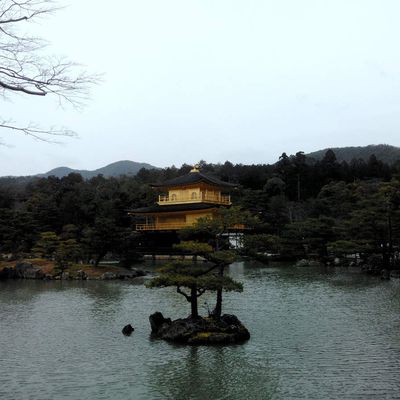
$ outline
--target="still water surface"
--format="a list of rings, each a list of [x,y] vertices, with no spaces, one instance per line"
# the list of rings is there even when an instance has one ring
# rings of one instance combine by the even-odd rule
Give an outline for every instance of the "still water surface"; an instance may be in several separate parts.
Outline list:
[[[149,339],[148,315],[157,310],[173,318],[185,316],[189,313],[188,303],[171,289],[146,289],[141,282],[53,282],[31,281],[0,282],[0,399],[80,399],[311,399],[400,399],[400,281],[384,281],[360,275],[354,271],[287,267],[263,267],[237,262],[231,269],[231,274],[245,284],[243,294],[225,294],[225,312],[236,314],[250,330],[252,337],[247,344],[227,347],[192,347],[178,346]],[[137,328],[131,337],[123,337],[121,330],[128,322]],[[201,312],[206,313],[206,304]]]

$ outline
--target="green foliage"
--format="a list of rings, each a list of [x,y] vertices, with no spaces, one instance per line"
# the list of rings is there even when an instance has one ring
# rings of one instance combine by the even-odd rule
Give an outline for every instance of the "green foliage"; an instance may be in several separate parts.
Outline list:
[[[206,243],[222,250],[228,248],[226,234],[234,224],[245,224],[254,229],[244,232],[272,236],[261,240],[254,238],[244,239],[251,251],[278,253],[283,257],[297,258],[312,255],[330,255],[345,250],[344,244],[334,245],[339,241],[353,242],[367,253],[377,254],[393,261],[400,246],[399,186],[400,164],[391,166],[381,162],[379,154],[375,158],[370,154],[363,161],[357,158],[341,163],[341,155],[334,150],[314,160],[300,152],[293,155],[283,154],[277,163],[269,165],[213,164],[202,162],[202,171],[220,176],[224,180],[237,183],[241,186],[231,193],[233,202],[249,212],[233,207],[221,211],[219,220],[201,219],[194,229],[190,229],[184,239]],[[147,184],[177,177],[190,170],[190,166],[184,165],[180,168],[172,167],[153,170],[141,170],[137,176],[122,176],[118,178],[107,178],[99,176],[86,180],[76,173],[62,178],[53,177],[29,179],[25,178],[0,178],[0,253],[12,253],[16,256],[34,252],[53,257],[55,252],[40,242],[42,232],[53,232],[61,240],[73,239],[82,247],[81,258],[99,260],[108,252],[129,263],[140,240],[131,236],[133,220],[127,215],[127,210],[152,204],[158,195]],[[193,254],[207,253],[207,248],[187,250]],[[146,245],[144,238],[141,244]]]
[[[32,250],[33,254],[38,257],[45,257],[49,258],[53,256],[58,247],[60,243],[60,239],[55,232],[41,232],[39,239],[36,243]]]
[[[172,286],[190,288],[194,286],[201,292],[205,290],[215,291],[221,289],[225,291],[236,291],[241,292],[243,289],[242,283],[234,281],[230,276],[219,276],[215,274],[215,269],[211,269],[209,264],[204,264],[200,265],[181,261],[177,261],[166,264],[158,269],[157,271],[159,275],[152,279],[146,284],[148,288],[163,287],[168,287]]]
[[[82,248],[75,239],[67,239],[65,240],[61,240],[58,245],[54,253],[55,259],[57,264],[61,269],[65,269],[69,264],[71,262],[77,262],[81,258],[82,252]]]
[[[217,291],[217,305],[218,312],[214,315],[220,318],[222,306],[222,291],[242,291],[243,287],[241,283],[234,280],[231,277],[224,275],[224,269],[235,260],[236,256],[233,251],[225,250],[215,250],[210,244],[197,241],[191,240],[189,241],[183,241],[174,247],[182,250],[187,251],[195,255],[200,255],[206,259],[209,263],[199,263],[177,262],[169,263],[158,269],[159,275],[151,280],[148,284],[149,288],[175,286],[178,293],[182,294],[191,304],[191,314],[194,319],[198,314],[197,305],[197,297],[201,296],[205,291]],[[223,221],[221,216],[219,222],[213,226],[220,227],[212,232],[217,236],[225,231],[226,228],[221,226],[226,222],[229,227],[233,219]],[[201,232],[204,228],[204,220],[196,224],[189,231],[192,235]],[[181,289],[186,288],[190,290],[190,295]],[[224,214],[225,217],[229,215],[230,214]]]
[[[194,255],[198,255],[204,257],[208,261],[218,265],[228,265],[232,263],[236,260],[236,254],[234,251],[226,250],[214,250],[210,244],[192,240],[190,241],[182,241],[181,243],[174,245],[174,249],[175,248],[189,252]]]
[[[114,219],[107,217],[99,217],[96,218],[93,226],[84,230],[83,233],[82,242],[86,249],[86,253],[95,258],[95,265],[97,266],[103,257],[110,251],[117,248],[120,245],[121,241],[122,230],[116,226]]]
[[[372,155],[377,155],[375,156],[384,162],[391,164],[397,161],[400,157],[400,148],[398,147],[382,144],[380,145],[373,145],[356,147],[352,147],[332,148],[332,150],[336,156],[339,161],[343,161],[350,162],[354,159],[363,159],[366,163]],[[326,153],[328,149],[324,149],[309,154],[306,156],[318,159],[322,159]]]
[[[63,255],[64,258],[72,260],[77,260],[80,258],[80,254],[82,250],[81,247],[75,239],[64,239],[66,240],[61,240],[57,248],[56,252],[58,252]]]
[[[266,184],[264,185],[263,190],[270,196],[272,196],[283,195],[285,191],[285,182],[280,178],[276,176],[267,180]]]
[[[278,235],[264,234],[249,234],[244,236],[243,250],[245,254],[251,255],[255,253],[279,253],[281,246],[281,239]]]
[[[338,240],[333,242],[328,243],[328,251],[333,254],[339,256],[349,255],[352,254],[369,252],[373,248],[369,243],[365,241],[345,240]]]
[[[163,274],[180,275],[191,276],[196,277],[201,275],[207,273],[210,268],[210,266],[203,263],[194,263],[187,261],[176,261],[174,262],[167,263],[157,269],[157,272]]]
[[[177,292],[186,298],[191,305],[191,314],[192,318],[197,318],[198,314],[198,306],[197,299],[207,291],[217,291],[217,299],[221,299],[216,304],[220,304],[219,311],[221,307],[222,298],[220,294],[223,291],[242,291],[243,287],[241,283],[237,282],[230,277],[221,274],[221,269],[217,270],[218,264],[211,265],[207,264],[201,264],[182,262],[173,262],[165,265],[158,270],[159,275],[154,278],[147,283],[147,287],[151,288],[158,287],[176,287]],[[189,292],[184,291],[185,287]]]
[[[45,258],[51,258],[55,260],[58,267],[62,270],[66,269],[71,262],[76,262],[82,257],[82,247],[75,239],[69,238],[64,238],[58,235],[54,232],[42,232],[39,238],[33,247],[32,252],[35,256]]]
[[[227,266],[232,263],[237,259],[236,253],[234,251],[224,250],[220,250],[218,251],[214,251],[205,255],[205,258],[209,261],[214,263],[217,265],[225,265]]]

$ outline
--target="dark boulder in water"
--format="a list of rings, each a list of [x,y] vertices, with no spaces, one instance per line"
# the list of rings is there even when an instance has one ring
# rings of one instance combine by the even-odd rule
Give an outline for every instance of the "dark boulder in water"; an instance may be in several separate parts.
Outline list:
[[[36,268],[30,263],[22,262],[18,262],[14,268],[4,268],[0,273],[0,280],[11,279],[44,279],[44,274],[40,268]]]
[[[134,331],[134,329],[131,324],[129,324],[123,327],[125,328],[122,329],[122,333],[126,336],[130,336]]]
[[[149,317],[152,330],[152,337],[172,342],[196,345],[229,344],[242,343],[250,338],[250,333],[235,315],[224,314],[219,320],[211,317],[205,318],[201,317],[194,319],[191,318],[179,319],[172,321],[168,318],[164,318],[160,312],[156,312]]]
[[[15,279],[17,278],[15,268],[4,267],[0,272],[0,280]]]
[[[156,312],[149,316],[150,325],[151,325],[152,334],[155,335],[159,332],[164,328],[170,325],[172,322],[170,318],[164,318],[164,317],[161,312]]]

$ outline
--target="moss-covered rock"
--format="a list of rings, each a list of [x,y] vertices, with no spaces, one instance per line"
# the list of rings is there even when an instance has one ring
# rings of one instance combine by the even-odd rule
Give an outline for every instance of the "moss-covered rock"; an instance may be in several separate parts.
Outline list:
[[[161,313],[157,312],[149,317],[152,330],[152,337],[162,339],[170,342],[183,343],[193,345],[228,344],[241,343],[249,339],[250,334],[246,327],[242,324],[236,316],[225,314],[220,319],[208,318],[204,318],[200,317],[196,319],[189,318],[179,319],[172,321],[168,318],[164,318]]]

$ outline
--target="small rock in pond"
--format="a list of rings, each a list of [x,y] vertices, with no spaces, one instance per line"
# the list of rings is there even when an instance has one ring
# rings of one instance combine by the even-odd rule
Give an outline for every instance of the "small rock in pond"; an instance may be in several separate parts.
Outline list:
[[[76,279],[83,280],[87,280],[87,276],[86,272],[82,270],[78,270],[76,274]]]
[[[127,324],[129,325],[124,326],[123,330],[122,328],[122,333],[126,336],[130,336],[133,331],[134,333],[134,329],[131,324]]]

